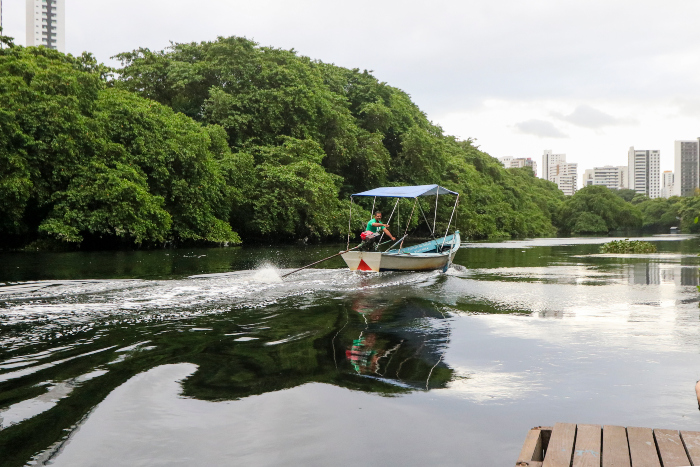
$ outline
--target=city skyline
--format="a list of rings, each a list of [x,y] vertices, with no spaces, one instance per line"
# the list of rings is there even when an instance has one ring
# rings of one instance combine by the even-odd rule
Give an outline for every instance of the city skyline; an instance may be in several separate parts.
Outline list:
[[[360,0],[350,8],[314,0],[304,0],[301,4],[277,1],[237,2],[202,0],[195,9],[189,1],[173,0],[165,13],[161,2],[125,0],[115,3],[68,0],[66,7],[66,51],[75,55],[90,50],[103,63],[118,65],[110,56],[144,46],[157,51],[174,42],[214,40],[217,36],[242,35],[267,46],[291,49],[309,57],[346,67],[372,70],[378,79],[407,92],[431,120],[461,139],[474,138],[481,149],[495,157],[538,157],[543,148],[555,148],[583,167],[619,164],[630,145],[661,150],[661,170],[673,169],[673,141],[700,137],[700,99],[693,97],[700,77],[695,45],[700,37],[700,32],[691,21],[700,10],[700,3],[681,3],[684,15],[676,15],[675,3],[595,1],[584,5],[546,0],[534,6],[503,0],[488,3],[447,1],[438,9],[425,10],[419,3],[388,1],[377,4]],[[24,4],[18,0],[2,4],[5,33],[21,44],[25,43]],[[654,24],[642,35],[637,34],[637,24]],[[471,27],[462,27],[466,17]]]

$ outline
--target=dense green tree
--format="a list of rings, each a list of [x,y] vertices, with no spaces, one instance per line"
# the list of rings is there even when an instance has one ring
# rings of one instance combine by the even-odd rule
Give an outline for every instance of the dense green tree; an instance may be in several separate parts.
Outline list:
[[[638,205],[645,202],[649,201],[651,198],[644,194],[638,193],[632,198],[633,199],[629,202],[634,205]]]
[[[87,53],[78,58],[42,48],[9,47],[0,52],[0,238],[30,240],[38,235],[73,243],[93,242],[100,245],[178,242],[240,242],[239,232],[248,240],[338,239],[347,233],[348,195],[378,186],[439,183],[462,194],[452,224],[472,238],[552,235],[566,199],[553,183],[536,178],[530,169],[507,169],[468,140],[458,141],[429,120],[406,93],[378,80],[369,72],[314,61],[291,50],[262,47],[247,39],[234,37],[204,43],[174,44],[163,52],[140,49],[118,55],[123,65],[116,76]],[[437,233],[445,230],[452,213],[452,203],[442,202],[437,205]],[[589,216],[574,220],[568,230],[590,224],[600,228],[600,222]],[[356,215],[368,218],[369,200],[357,200]],[[408,228],[428,234],[417,213]],[[422,211],[434,212],[432,201],[421,200]]]
[[[146,177],[132,167],[118,162],[112,168],[94,161],[89,163],[84,172],[72,179],[65,191],[56,192],[53,198],[53,209],[39,227],[39,231],[66,242],[81,242],[83,238],[82,234],[88,232],[97,235],[113,236],[130,239],[139,244],[147,240],[164,242],[172,223],[170,214],[163,209],[164,202],[163,198],[149,193]]]
[[[614,190],[614,193],[619,196],[625,201],[627,202],[631,202],[632,200],[636,195],[637,194],[635,190],[631,189],[617,189],[619,190]]]
[[[678,208],[678,214],[680,218],[680,225],[683,232],[692,233],[696,233],[700,232],[700,222],[698,222],[700,214],[700,195],[696,195],[694,196],[681,198]]]
[[[319,145],[311,140],[299,140],[287,137],[281,146],[261,146],[254,149],[253,153],[259,178],[254,188],[248,195],[251,205],[251,213],[244,221],[245,228],[249,232],[267,237],[274,235],[281,239],[310,237],[314,239],[325,238],[332,235],[339,237],[346,228],[346,211],[338,198],[338,188],[341,183],[341,177],[327,173],[321,165],[324,154]]]
[[[30,239],[38,233],[66,242],[82,242],[88,235],[102,244],[118,242],[134,243],[192,240],[216,242],[240,242],[228,223],[228,215],[231,208],[230,191],[221,174],[218,159],[225,159],[230,152],[226,144],[215,146],[216,126],[204,127],[167,107],[126,92],[106,87],[106,69],[87,54],[77,58],[44,48],[15,47],[0,50],[0,228],[0,236],[7,239],[20,235]]]
[[[592,234],[608,233],[609,229],[604,219],[598,215],[588,211],[583,211],[577,218],[572,230],[573,233]]]
[[[679,226],[679,217],[683,199],[679,197],[674,197],[667,199],[663,198],[647,199],[636,205],[641,211],[643,218],[643,229],[648,232],[653,233],[668,233],[671,226]]]
[[[217,159],[225,158],[229,151],[226,145],[213,146],[210,134],[220,130],[215,126],[203,127],[181,113],[175,113],[172,109],[141,98],[134,94],[114,89],[108,89],[101,93],[95,118],[95,123],[109,141],[117,144],[124,149],[125,160],[140,168],[147,178],[150,193],[165,199],[165,208],[173,218],[172,233],[175,238],[182,240],[202,240],[221,243],[239,241],[238,236],[232,232],[228,219],[231,206],[225,181],[221,174]]]
[[[469,141],[460,141],[445,135],[440,127],[431,123],[405,92],[378,81],[370,72],[344,68],[298,56],[295,52],[260,46],[243,38],[231,37],[203,43],[177,44],[157,53],[144,48],[118,55],[123,64],[116,86],[158,101],[203,122],[222,126],[227,132],[233,152],[254,155],[254,179],[251,186],[268,187],[266,194],[252,193],[247,208],[236,212],[247,220],[246,235],[319,236],[337,234],[337,228],[322,224],[321,218],[336,216],[337,195],[346,199],[349,194],[382,185],[442,183],[463,194],[458,215],[458,226],[471,237],[553,235],[556,231],[551,221],[564,197],[554,184],[536,179],[531,172],[506,171],[499,162],[482,152]],[[297,202],[299,180],[291,179],[293,171],[282,172],[280,166],[289,168],[292,161],[272,167],[262,162],[261,154],[289,153],[288,141],[313,141],[323,153],[310,149],[314,163],[336,178],[327,178],[324,183],[338,188],[323,195],[337,194],[314,219],[303,213],[311,206],[322,206],[317,202]],[[439,218],[449,218],[452,208],[446,204],[439,208]],[[307,193],[316,192],[321,178],[308,181]],[[308,156],[291,150],[294,160],[309,161]],[[280,183],[288,188],[274,189]]]
[[[556,222],[563,233],[598,233],[622,230],[639,229],[642,225],[642,215],[638,208],[626,202],[612,190],[602,186],[588,186],[578,191],[564,202],[556,218]]]

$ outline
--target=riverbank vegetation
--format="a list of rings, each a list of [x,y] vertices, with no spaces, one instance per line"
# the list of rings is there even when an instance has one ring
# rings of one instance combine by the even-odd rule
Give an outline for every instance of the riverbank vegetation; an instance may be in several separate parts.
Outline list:
[[[32,243],[101,247],[156,246],[171,244],[309,241],[338,240],[347,235],[348,195],[381,185],[441,184],[462,194],[455,222],[466,238],[549,236],[561,233],[598,233],[644,226],[645,213],[658,222],[656,211],[670,212],[663,223],[684,213],[669,206],[634,204],[608,193],[583,191],[567,200],[553,183],[536,178],[529,168],[505,169],[497,160],[480,150],[472,139],[462,140],[447,135],[421,111],[408,94],[375,78],[370,71],[345,68],[304,57],[291,50],[264,47],[244,38],[232,37],[204,43],[176,44],[160,52],[141,49],[117,55],[123,67],[111,71],[87,53],[78,58],[43,48],[14,46],[4,37],[6,48],[0,50],[0,240],[5,246]],[[370,216],[371,200],[360,200],[352,230],[355,237]],[[438,232],[445,228],[453,206],[446,202],[438,207]],[[605,202],[605,210],[595,204],[598,198]]]
[[[47,240],[77,245],[118,246],[197,242],[234,244],[243,241],[338,240],[346,233],[349,194],[381,185],[440,183],[462,193],[457,225],[470,237],[554,235],[552,219],[564,198],[552,183],[536,179],[529,169],[507,170],[473,143],[445,135],[402,91],[379,81],[368,72],[322,63],[286,50],[262,47],[249,40],[233,37],[197,44],[176,44],[160,53],[142,49],[118,55],[124,67],[114,72],[97,63],[89,54],[74,57],[43,48],[9,46],[0,52],[0,238],[7,245]],[[448,219],[451,206],[440,205],[437,218]],[[357,231],[370,212],[362,212]]]
[[[566,234],[606,234],[610,231],[639,229],[642,225],[643,221],[641,212],[635,206],[616,195],[614,191],[602,186],[589,186],[577,192],[564,202],[557,216],[556,221],[562,232]]]
[[[590,186],[580,190],[572,196],[566,199],[553,219],[561,234],[605,234],[619,232],[635,232],[643,234],[662,234],[669,233],[671,227],[679,227],[684,233],[700,233],[700,226],[695,220],[700,212],[700,196],[661,198],[652,199],[640,194],[635,194],[633,190],[610,190],[603,186]]]

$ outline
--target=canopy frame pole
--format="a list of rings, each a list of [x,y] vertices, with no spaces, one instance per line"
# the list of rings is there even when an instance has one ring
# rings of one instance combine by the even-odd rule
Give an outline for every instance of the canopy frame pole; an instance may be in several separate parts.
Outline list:
[[[398,199],[397,210],[397,224],[399,227],[400,230],[400,202],[401,198]]]
[[[418,207],[419,207],[421,212],[428,227],[432,238],[435,239],[434,231],[431,227],[427,218],[424,211],[423,212],[422,207],[419,203]]]
[[[389,224],[396,209],[400,198],[397,198],[397,200],[393,209],[392,210],[392,211],[387,222],[387,224]],[[381,243],[381,241],[384,235],[384,229],[382,229],[382,232],[379,240],[378,243]]]
[[[350,211],[349,220],[348,231],[347,244],[346,249],[349,249],[350,238],[351,232],[351,226],[352,212],[353,198],[351,194],[350,199]]]
[[[444,238],[443,237],[443,242],[441,246],[441,248],[443,247],[452,221],[454,215],[458,204],[459,199],[459,195],[458,193],[453,209]]]
[[[439,192],[439,186],[436,192],[436,199],[434,216],[433,231],[434,233],[436,229],[436,222],[438,206]]]
[[[407,235],[407,232],[410,225],[410,222],[414,213],[418,198],[416,196],[414,203],[413,208],[409,217],[407,221],[407,225],[405,231],[405,233],[398,251],[400,254],[403,244],[403,243]]]
[[[373,202],[372,210],[371,213],[374,218],[375,213],[374,209],[375,211],[376,199],[377,198],[375,195]]]

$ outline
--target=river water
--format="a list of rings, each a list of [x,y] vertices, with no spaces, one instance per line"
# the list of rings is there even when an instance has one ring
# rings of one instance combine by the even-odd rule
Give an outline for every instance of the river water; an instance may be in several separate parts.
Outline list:
[[[82,466],[301,465],[420,465],[513,466],[529,427],[565,422],[700,430],[700,414],[693,387],[700,376],[699,237],[651,236],[660,253],[647,255],[598,255],[603,239],[577,238],[463,244],[449,273],[364,273],[347,271],[339,258],[280,280],[280,274],[338,251],[341,246],[244,248],[87,253],[1,253],[0,258],[0,465]]]

